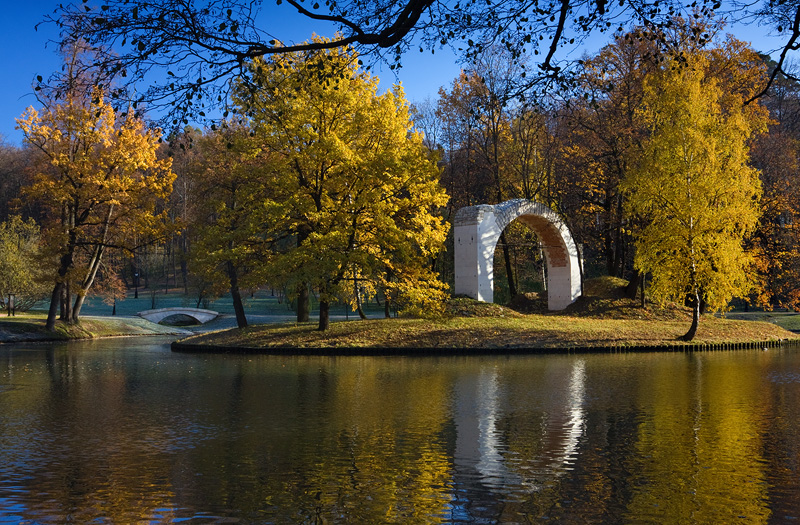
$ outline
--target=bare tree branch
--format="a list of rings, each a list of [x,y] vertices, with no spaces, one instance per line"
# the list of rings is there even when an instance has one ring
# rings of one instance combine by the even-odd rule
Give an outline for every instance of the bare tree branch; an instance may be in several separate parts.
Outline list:
[[[264,19],[260,1],[252,0],[102,0],[98,8],[86,3],[60,5],[48,19],[61,27],[61,42],[83,42],[97,50],[93,67],[107,85],[116,85],[118,99],[139,110],[141,104],[168,116],[173,125],[189,121],[213,108],[224,108],[228,101],[230,80],[247,75],[248,64],[256,58],[296,52],[307,53],[343,46],[353,46],[360,54],[391,62],[392,69],[402,64],[402,55],[413,45],[421,50],[449,46],[467,63],[474,60],[487,49],[501,46],[513,57],[529,65],[516,92],[535,96],[545,92],[553,81],[569,83],[573,62],[566,58],[592,35],[630,30],[636,24],[668,36],[670,24],[677,16],[712,18],[717,11],[741,17],[744,12],[771,23],[788,18],[789,9],[795,17],[791,35],[777,65],[781,74],[790,52],[797,51],[799,37],[797,0],[760,0],[745,6],[730,4],[723,9],[721,0],[698,0],[688,6],[677,0],[491,0],[328,0],[323,7],[298,0],[276,0],[278,6],[270,9],[304,17],[340,32],[325,41],[288,42],[274,34],[281,25]],[[702,35],[690,35],[702,46]],[[57,76],[49,84],[57,84]]]
[[[764,96],[771,88],[779,74],[783,74],[787,78],[797,81],[797,78],[785,71],[784,65],[786,62],[789,51],[796,51],[800,46],[798,40],[800,37],[800,6],[798,6],[795,11],[794,19],[792,24],[791,35],[789,39],[782,49],[776,65],[770,75],[764,88],[744,103],[748,104]]]

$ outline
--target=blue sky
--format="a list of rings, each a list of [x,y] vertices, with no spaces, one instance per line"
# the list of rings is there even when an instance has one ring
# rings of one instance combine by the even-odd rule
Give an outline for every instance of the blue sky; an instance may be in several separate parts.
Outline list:
[[[0,58],[0,133],[6,142],[17,145],[22,144],[22,135],[15,127],[15,120],[31,105],[37,107],[37,102],[33,94],[32,83],[37,75],[47,76],[62,67],[56,44],[50,41],[58,38],[57,28],[52,24],[42,24],[36,31],[36,25],[55,9],[59,1],[20,1],[4,6],[4,12],[0,20],[0,48],[4,51]],[[414,52],[409,54],[397,76],[386,66],[376,66],[373,73],[381,78],[381,89],[388,89],[398,80],[402,82],[408,99],[412,101],[421,101],[428,97],[435,98],[440,86],[449,85],[461,70],[455,58],[448,50],[437,50],[435,54]],[[315,30],[322,34],[324,30],[301,17],[293,17],[289,6],[285,4],[276,10],[273,20],[280,29],[276,36],[302,41],[308,39]],[[265,0],[265,4],[272,6],[274,1]]]
[[[15,121],[29,105],[38,106],[31,86],[36,75],[47,76],[61,67],[56,45],[49,41],[57,38],[57,29],[51,24],[41,25],[37,32],[36,25],[49,13],[53,11],[59,2],[55,0],[41,1],[17,1],[9,5],[4,5],[4,12],[0,20],[0,47],[3,51],[0,61],[0,133],[6,142],[18,145],[22,143],[22,135],[15,127]],[[430,52],[410,51],[403,59],[403,67],[396,76],[387,66],[377,67],[373,71],[381,80],[381,89],[387,89],[398,80],[402,83],[410,102],[419,102],[428,97],[435,99],[439,88],[450,84],[459,73],[460,67],[452,53],[448,49],[438,50],[432,56]],[[304,41],[315,31],[324,35],[326,30],[308,20],[292,16],[290,7],[286,3],[280,8],[276,8],[272,20],[281,31],[275,35],[286,40]],[[740,39],[753,42],[756,50],[767,51],[778,46],[774,40],[767,39],[765,30],[756,26],[748,26],[731,31]],[[270,0],[263,2],[270,7],[275,4]]]

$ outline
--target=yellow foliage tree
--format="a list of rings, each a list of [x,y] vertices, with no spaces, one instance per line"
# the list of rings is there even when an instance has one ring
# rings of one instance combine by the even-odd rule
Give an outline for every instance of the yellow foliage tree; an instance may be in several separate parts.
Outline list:
[[[405,298],[417,303],[442,297],[443,285],[431,268],[430,259],[442,249],[448,226],[436,212],[447,203],[447,196],[438,183],[439,173],[435,158],[425,149],[420,135],[412,131],[408,105],[400,88],[378,95],[378,79],[360,70],[354,52],[345,48],[289,54],[252,62],[250,84],[243,82],[237,87],[237,101],[250,118],[262,150],[270,156],[269,201],[263,205],[271,217],[268,227],[276,238],[293,238],[293,245],[278,251],[269,261],[269,274],[301,292],[309,285],[320,292],[320,330],[329,327],[329,303],[335,299],[352,299],[357,286],[371,285],[401,292]]]
[[[9,313],[11,309],[24,310],[30,308],[47,294],[47,285],[41,281],[44,267],[40,242],[40,228],[32,219],[23,220],[21,216],[15,215],[0,224],[0,305],[9,306]]]
[[[196,153],[190,169],[201,210],[195,225],[197,238],[192,248],[190,262],[193,270],[219,291],[226,286],[230,291],[238,328],[245,328],[247,324],[240,288],[255,287],[263,284],[265,276],[260,272],[269,256],[269,247],[265,242],[266,220],[264,206],[267,199],[269,161],[260,152],[243,123],[230,121],[222,129],[210,130],[195,142]]]
[[[104,251],[110,247],[125,248],[134,231],[141,239],[164,228],[165,213],[158,213],[156,207],[159,200],[168,197],[174,179],[170,160],[157,158],[159,133],[148,129],[142,120],[130,113],[123,119],[119,119],[115,110],[104,99],[103,90],[95,89],[89,99],[68,95],[64,101],[39,112],[31,106],[17,121],[28,145],[41,152],[46,162],[38,171],[33,184],[27,190],[28,197],[37,201],[47,210],[52,225],[49,232],[50,247],[57,251],[58,265],[46,327],[54,330],[57,310],[64,290],[68,290],[72,282],[76,283],[75,302],[65,320],[78,323],[81,308],[100,267]]]
[[[687,62],[672,61],[664,68],[649,75],[645,83],[644,103],[639,115],[649,127],[649,137],[644,140],[640,154],[623,185],[628,194],[631,211],[642,218],[645,224],[637,236],[635,264],[639,270],[653,274],[650,292],[656,299],[684,301],[688,297],[693,309],[692,325],[682,339],[693,340],[698,329],[701,301],[714,310],[725,309],[733,297],[746,295],[751,287],[749,272],[752,258],[743,248],[743,239],[753,232],[759,218],[761,189],[758,171],[749,166],[748,140],[754,133],[766,130],[766,118],[762,112],[744,109],[740,99],[730,103],[730,92],[724,96],[718,80],[706,74],[709,64],[707,56],[698,52],[687,55]]]

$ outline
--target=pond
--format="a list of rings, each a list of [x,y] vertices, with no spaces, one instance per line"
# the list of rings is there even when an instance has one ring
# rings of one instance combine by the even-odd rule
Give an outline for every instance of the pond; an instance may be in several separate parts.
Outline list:
[[[287,357],[172,354],[166,339],[134,338],[51,345],[0,345],[0,523],[121,523],[187,521],[194,523],[614,523],[749,523],[786,522],[800,517],[800,352],[795,348],[729,352],[466,357]]]

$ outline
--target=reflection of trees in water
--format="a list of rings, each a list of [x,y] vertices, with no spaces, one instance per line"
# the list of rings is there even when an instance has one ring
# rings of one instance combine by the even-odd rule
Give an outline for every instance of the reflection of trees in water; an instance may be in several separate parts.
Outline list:
[[[348,359],[344,367],[336,359],[264,360],[253,366],[243,363],[241,386],[235,394],[222,377],[215,395],[229,400],[229,405],[238,407],[238,416],[226,425],[226,434],[207,446],[190,452],[189,463],[194,471],[218,474],[217,484],[197,479],[198,491],[187,491],[186,506],[198,506],[211,501],[217,509],[237,509],[250,519],[299,522],[336,521],[346,516],[348,522],[379,523],[394,515],[398,522],[420,520],[443,513],[447,503],[450,465],[445,444],[447,400],[443,378],[413,370],[387,370],[374,359]],[[211,421],[223,416],[223,412],[207,414]]]
[[[58,352],[19,376],[25,387],[16,390],[18,401],[3,392],[2,419],[30,414],[24,440],[12,440],[0,455],[16,471],[31,470],[30,477],[15,471],[14,482],[24,486],[14,497],[31,516],[74,516],[85,522],[103,516],[119,523],[192,516],[193,509],[207,509],[211,515],[238,516],[256,520],[333,521],[342,516],[361,522],[384,522],[387,515],[410,520],[442,514],[449,500],[450,464],[446,448],[447,394],[443,378],[411,371],[387,378],[375,361],[365,360],[358,366],[335,367],[335,360],[310,362],[273,360],[217,359],[173,363],[117,361],[114,357]]]
[[[665,522],[732,520],[762,522],[770,517],[770,500],[789,500],[785,493],[798,494],[798,480],[786,481],[786,464],[775,473],[763,453],[765,432],[785,420],[770,416],[770,402],[764,402],[763,369],[731,362],[731,355],[699,354],[689,358],[671,355],[641,356],[609,367],[601,363],[609,357],[549,359],[549,365],[516,369],[512,366],[485,369],[469,383],[461,379],[455,416],[459,430],[455,455],[456,485],[465,489],[457,504],[459,517],[511,521],[550,519],[576,522],[601,521],[612,522],[646,520]],[[784,480],[780,494],[770,495],[768,477],[780,475]]]
[[[225,356],[188,357],[142,350],[120,351],[108,342],[75,351],[66,347],[50,351],[0,352],[0,506],[16,505],[23,519],[72,514],[85,521],[104,516],[119,522],[192,517],[198,513],[256,521],[419,522],[473,520],[504,521],[621,522],[648,519],[663,521],[768,520],[771,504],[777,516],[798,515],[798,393],[797,382],[770,380],[789,377],[798,367],[798,358],[757,353],[614,356],[555,356],[530,358],[416,359]]]
[[[648,389],[639,394],[650,406],[649,416],[639,420],[632,481],[643,488],[634,492],[626,511],[632,515],[648,515],[666,522],[686,521],[690,517],[697,522],[766,522],[770,517],[767,476],[763,454],[763,432],[769,423],[771,409],[760,366],[735,366],[721,354],[696,354],[687,357],[680,365],[655,371]]]
[[[169,458],[147,444],[166,441],[171,430],[168,422],[154,418],[140,419],[131,403],[125,369],[99,355],[87,361],[58,346],[54,351],[21,353],[8,359],[7,369],[18,371],[5,377],[0,365],[0,377],[20,383],[2,396],[0,420],[14,422],[20,430],[9,434],[7,425],[0,426],[0,462],[5,468],[0,483],[0,494],[4,493],[7,485],[14,484],[17,507],[26,510],[18,516],[41,522],[62,522],[66,515],[77,522],[87,522],[101,516],[113,523],[133,522],[155,516],[155,509],[166,509],[161,518],[169,518],[172,495],[168,486],[154,492],[151,488],[162,484],[165,472],[170,470]]]

